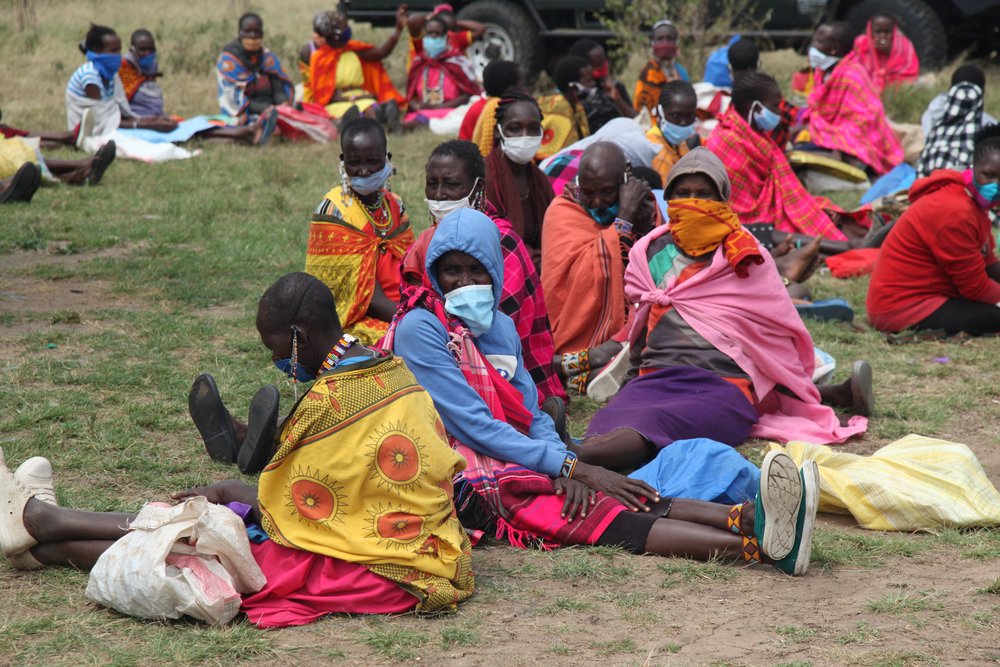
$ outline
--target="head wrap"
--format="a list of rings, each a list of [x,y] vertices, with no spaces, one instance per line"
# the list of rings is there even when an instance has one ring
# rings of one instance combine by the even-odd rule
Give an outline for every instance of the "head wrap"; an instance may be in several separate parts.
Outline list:
[[[707,148],[699,146],[693,149],[676,162],[668,175],[664,188],[664,194],[669,200],[674,182],[681,176],[691,174],[703,174],[709,177],[716,187],[723,202],[728,202],[731,194],[731,183],[725,167],[721,160]]]

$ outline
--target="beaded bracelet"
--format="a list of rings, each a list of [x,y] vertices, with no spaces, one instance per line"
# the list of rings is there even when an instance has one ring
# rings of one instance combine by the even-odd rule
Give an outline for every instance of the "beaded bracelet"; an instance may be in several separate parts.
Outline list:
[[[578,455],[570,451],[567,451],[560,472],[560,476],[571,480],[578,462]]]

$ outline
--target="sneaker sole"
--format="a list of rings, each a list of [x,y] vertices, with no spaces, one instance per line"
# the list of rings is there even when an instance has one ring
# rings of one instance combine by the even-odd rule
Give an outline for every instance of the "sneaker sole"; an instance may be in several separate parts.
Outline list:
[[[803,492],[801,478],[793,460],[785,453],[776,451],[767,453],[761,466],[760,496],[765,518],[765,524],[760,546],[763,554],[775,561],[785,558],[794,547],[796,536],[796,525]]]
[[[802,471],[804,502],[806,512],[801,530],[800,546],[793,572],[793,576],[802,576],[808,571],[811,555],[811,545],[818,508],[820,491],[820,481],[818,467],[815,461],[806,461],[803,466]]]

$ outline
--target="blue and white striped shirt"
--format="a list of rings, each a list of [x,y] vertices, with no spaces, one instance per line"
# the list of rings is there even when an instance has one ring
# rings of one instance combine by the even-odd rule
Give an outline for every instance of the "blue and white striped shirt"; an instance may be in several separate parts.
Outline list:
[[[93,62],[88,61],[82,65],[74,72],[69,81],[67,89],[70,93],[83,97],[86,97],[86,87],[92,84],[97,86],[101,92],[101,100],[108,100],[114,96],[114,80],[105,83],[101,77],[96,67]]]

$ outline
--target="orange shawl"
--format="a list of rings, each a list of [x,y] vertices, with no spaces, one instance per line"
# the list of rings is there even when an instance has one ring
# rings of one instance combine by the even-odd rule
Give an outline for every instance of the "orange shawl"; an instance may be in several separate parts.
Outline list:
[[[154,77],[149,77],[144,74],[136,67],[126,59],[123,58],[121,67],[118,73],[121,80],[126,97],[130,101],[134,97],[141,85],[147,81],[155,81]]]
[[[556,354],[575,352],[605,342],[624,327],[626,310],[624,290],[624,264],[618,233],[613,226],[600,227],[582,206],[561,196],[553,200],[546,212],[542,228],[542,286],[548,308]]]
[[[356,40],[351,40],[342,48],[333,48],[324,44],[312,52],[309,63],[309,74],[308,78],[311,100],[325,106],[331,102],[336,91],[336,75],[339,58],[344,51],[360,52],[374,47],[370,44]],[[401,107],[404,103],[404,98],[395,88],[381,61],[370,61],[360,58],[364,80],[364,89],[373,94],[380,104],[394,99]]]

